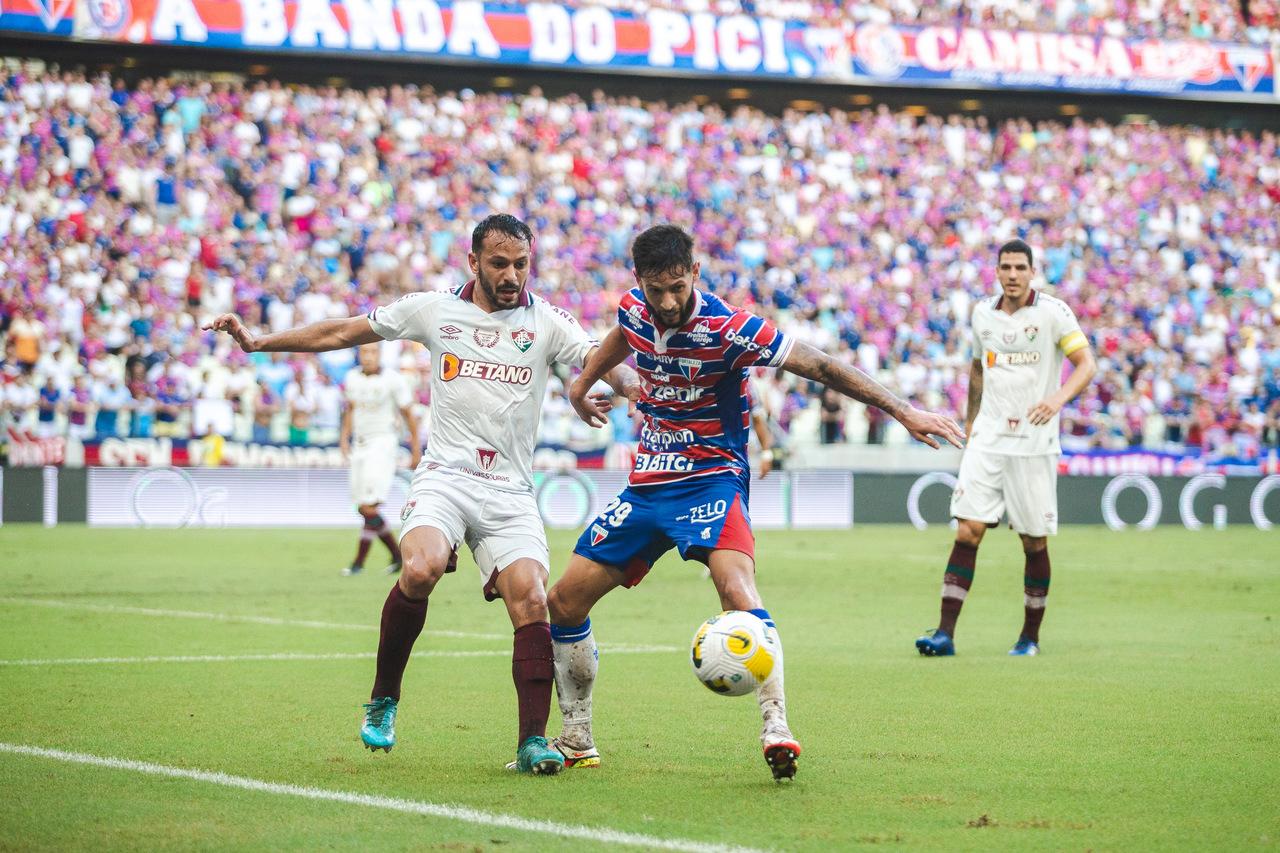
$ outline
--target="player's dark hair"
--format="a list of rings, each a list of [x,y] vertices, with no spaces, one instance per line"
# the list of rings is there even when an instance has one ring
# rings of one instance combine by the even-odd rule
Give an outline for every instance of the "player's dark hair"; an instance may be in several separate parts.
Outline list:
[[[997,264],[1002,256],[1006,254],[1024,254],[1027,258],[1029,266],[1034,266],[1034,258],[1032,249],[1028,244],[1019,239],[1014,239],[1003,244],[998,251],[997,256]]]
[[[527,243],[531,245],[533,238],[532,231],[524,222],[509,214],[495,214],[487,217],[477,224],[472,234],[472,252],[479,256],[485,238],[494,233],[500,233]]]
[[[647,278],[668,273],[682,273],[693,268],[693,238],[677,225],[660,225],[651,227],[640,234],[633,243],[631,253],[636,275]]]

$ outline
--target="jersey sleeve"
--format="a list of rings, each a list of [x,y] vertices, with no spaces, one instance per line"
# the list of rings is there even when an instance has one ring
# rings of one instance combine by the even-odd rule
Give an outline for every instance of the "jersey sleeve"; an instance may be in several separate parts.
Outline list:
[[[367,316],[372,330],[386,340],[410,339],[429,346],[428,335],[433,330],[436,308],[442,297],[440,293],[408,293],[388,305],[375,307]]]
[[[778,367],[784,363],[793,345],[793,340],[763,318],[745,311],[738,311],[722,329],[723,360],[728,370],[744,369],[751,366]]]
[[[1052,312],[1055,338],[1059,349],[1067,356],[1084,348],[1088,347],[1089,343],[1080,326],[1076,317],[1070,308],[1064,303],[1060,301],[1054,301]]]
[[[547,354],[548,363],[559,363],[577,367],[582,367],[591,351],[599,345],[582,327],[576,319],[566,311],[544,302],[544,310],[549,320],[550,339]]]

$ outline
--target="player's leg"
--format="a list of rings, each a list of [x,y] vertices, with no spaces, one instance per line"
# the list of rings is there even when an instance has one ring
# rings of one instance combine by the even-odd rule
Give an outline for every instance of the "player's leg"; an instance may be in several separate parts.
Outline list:
[[[557,773],[563,768],[563,757],[545,741],[554,673],[551,633],[547,619],[547,569],[540,561],[524,557],[516,560],[501,570],[491,584],[503,601],[514,629],[512,667],[512,676],[517,696],[518,711],[517,766],[521,771],[540,774]]]
[[[554,741],[570,767],[599,767],[600,759],[592,734],[592,693],[598,670],[598,650],[591,626],[589,613],[599,599],[625,581],[623,573],[575,553],[571,558],[567,570],[551,589],[548,596],[553,644],[556,692],[562,716],[562,732]]]
[[[348,567],[343,570],[342,574],[349,576],[361,573],[371,545],[377,534],[377,530],[380,519],[377,505],[362,504],[358,506],[358,511],[362,518],[362,526],[356,554]]]
[[[1047,537],[1057,533],[1056,456],[1022,457],[1013,459],[1007,485],[1010,524],[1020,536],[1025,556],[1024,579],[1024,622],[1018,639],[1009,653],[1016,656],[1033,656],[1039,654],[1039,633],[1045,610],[1051,574]]]
[[[918,652],[925,656],[950,656],[955,654],[954,638],[958,619],[974,578],[978,548],[989,526],[998,523],[1004,511],[1002,458],[969,450],[962,458],[958,484],[952,494],[951,512],[957,523],[956,536],[944,570],[938,627],[914,641]]]

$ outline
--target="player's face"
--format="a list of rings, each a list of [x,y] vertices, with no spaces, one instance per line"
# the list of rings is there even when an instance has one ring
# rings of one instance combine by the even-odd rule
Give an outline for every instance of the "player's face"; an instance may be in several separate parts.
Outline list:
[[[471,271],[476,277],[477,286],[489,310],[507,310],[518,306],[528,279],[530,267],[530,245],[517,238],[501,233],[492,233],[485,237],[480,254],[471,253],[468,258]]]
[[[380,368],[380,345],[374,344],[363,345],[359,347],[358,352],[359,363],[363,372],[367,374],[375,374],[379,372]]]
[[[665,328],[679,328],[689,320],[694,308],[694,287],[699,276],[700,264],[695,262],[691,269],[670,271],[651,277],[636,276],[651,315]]]
[[[1021,302],[1029,291],[1033,270],[1030,260],[1024,253],[1010,253],[999,255],[997,273],[1004,295],[1013,302]]]

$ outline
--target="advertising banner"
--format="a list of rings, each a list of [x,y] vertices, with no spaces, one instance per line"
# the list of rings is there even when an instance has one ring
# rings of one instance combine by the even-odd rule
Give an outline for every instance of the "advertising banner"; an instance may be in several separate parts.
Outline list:
[[[425,58],[458,62],[627,72],[893,85],[1104,92],[1266,102],[1276,99],[1274,49],[1252,45],[931,26],[927,27],[876,24],[823,26],[744,15],[720,16],[653,8],[642,15],[592,6],[571,7],[553,3],[510,5],[468,0],[80,0],[4,0],[0,28],[133,43],[291,52],[361,54],[386,58]]]

